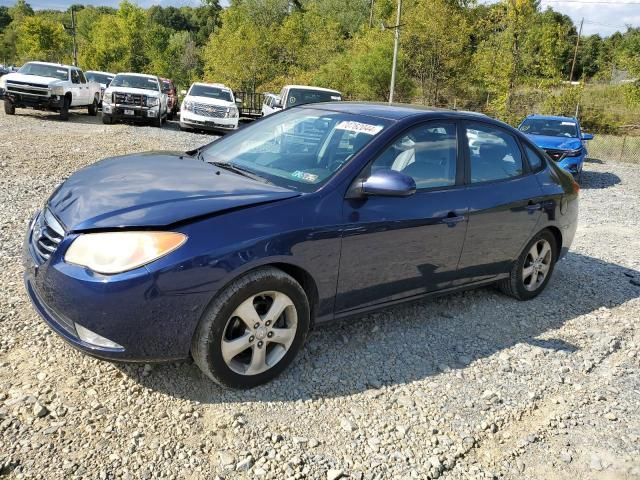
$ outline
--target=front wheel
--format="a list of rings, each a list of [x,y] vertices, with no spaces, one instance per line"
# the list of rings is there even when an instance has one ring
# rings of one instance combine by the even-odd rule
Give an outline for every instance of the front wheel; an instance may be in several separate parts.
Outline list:
[[[253,271],[238,279],[225,288],[211,304],[203,316],[192,339],[192,355],[195,362],[208,377],[224,387],[237,388],[251,388],[269,381],[282,372],[291,362],[304,343],[310,324],[310,311],[308,299],[302,287],[291,276],[278,269],[269,267]]]
[[[64,121],[68,120],[69,116],[70,98],[65,96],[64,98],[63,96],[62,102],[59,113],[60,115],[60,119]]]
[[[5,99],[4,102],[4,108],[5,114],[10,115],[14,115],[15,113],[15,106],[11,100]]]
[[[527,245],[511,269],[509,278],[499,281],[498,286],[504,293],[520,300],[528,300],[534,298],[543,291],[550,279],[557,259],[557,244],[554,235],[549,230],[544,230],[536,235]]]

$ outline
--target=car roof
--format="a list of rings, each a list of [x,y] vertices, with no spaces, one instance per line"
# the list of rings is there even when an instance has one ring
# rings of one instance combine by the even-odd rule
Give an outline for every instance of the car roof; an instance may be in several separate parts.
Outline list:
[[[114,76],[117,74],[109,72],[93,70],[89,70],[84,72],[85,74],[90,73],[95,73],[107,75]]]
[[[391,104],[387,103],[338,101],[303,105],[296,108],[310,107],[320,109],[388,119],[393,120],[401,120],[405,118],[420,115],[427,117],[435,117],[444,113],[450,116],[466,117],[473,116],[491,120],[496,123],[502,123],[481,113],[465,111],[450,110],[441,108],[397,103]]]
[[[72,69],[79,69],[79,67],[75,67],[75,66],[57,63],[48,62],[34,61],[28,61],[30,62],[25,62],[25,64],[27,63],[44,65],[51,66],[67,68]]]
[[[335,93],[342,94],[338,90],[321,87],[312,86],[304,85],[287,85],[283,88],[291,89],[293,88],[297,89],[308,90],[322,91]]]
[[[563,116],[545,115],[538,114],[535,114],[527,116],[527,118],[538,119],[558,120],[563,121],[568,121],[577,122],[577,119],[574,117]]]
[[[146,78],[151,78],[155,79],[159,78],[155,75],[147,74],[136,73],[132,72],[120,72],[116,75],[121,75],[136,76]]]

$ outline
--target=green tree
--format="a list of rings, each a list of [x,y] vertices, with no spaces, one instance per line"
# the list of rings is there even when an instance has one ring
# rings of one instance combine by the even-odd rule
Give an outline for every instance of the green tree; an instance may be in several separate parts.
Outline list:
[[[69,59],[68,50],[68,45],[69,39],[62,25],[45,17],[39,16],[31,16],[23,19],[18,28],[18,38],[16,48],[18,57],[21,61],[36,60],[53,61],[62,62]]]

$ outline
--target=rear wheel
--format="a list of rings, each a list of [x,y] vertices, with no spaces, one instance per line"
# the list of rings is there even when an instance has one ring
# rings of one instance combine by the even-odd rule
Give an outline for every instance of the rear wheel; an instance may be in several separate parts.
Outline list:
[[[192,355],[195,362],[207,376],[222,386],[234,388],[251,388],[273,379],[289,365],[302,346],[309,330],[310,312],[307,296],[301,286],[290,276],[278,269],[269,267],[251,272],[227,286],[212,303],[198,325],[192,341]]]
[[[500,281],[497,286],[506,294],[521,300],[533,299],[543,291],[551,277],[557,258],[557,249],[556,240],[553,234],[546,229],[538,234],[529,242],[512,268],[509,278]]]
[[[98,103],[97,99],[94,98],[93,102],[88,107],[88,114],[91,116],[95,116],[97,115],[98,107]]]
[[[4,108],[5,114],[10,115],[14,115],[15,113],[15,106],[11,100],[5,99],[4,102]]]
[[[112,124],[113,122],[112,116],[108,115],[105,115],[103,112],[102,117],[102,123],[105,124]]]

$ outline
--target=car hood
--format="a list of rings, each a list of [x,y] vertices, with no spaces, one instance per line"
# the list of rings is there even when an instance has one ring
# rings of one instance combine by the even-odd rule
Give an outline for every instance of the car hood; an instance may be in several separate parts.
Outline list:
[[[48,77],[32,75],[27,75],[19,73],[10,73],[4,76],[3,75],[3,80],[10,81],[25,82],[29,83],[42,85],[47,86],[52,86],[56,84],[64,82],[64,81],[52,77]]]
[[[114,92],[122,93],[135,94],[142,94],[151,97],[158,97],[162,94],[159,91],[147,89],[143,89],[127,87],[114,86],[107,89],[105,93],[110,94]]]
[[[533,135],[531,134],[527,136],[539,147],[545,149],[575,150],[581,148],[582,142],[577,138],[560,137],[539,135]]]
[[[197,96],[190,96],[185,97],[184,101],[191,101],[207,105],[218,106],[224,106],[226,107],[235,105],[234,102],[227,101],[219,99],[214,99],[209,97]]]
[[[300,193],[250,179],[176,152],[149,152],[106,159],[80,170],[67,179],[54,193],[48,201],[48,207],[69,231],[134,227],[163,227],[188,219],[293,197]]]

